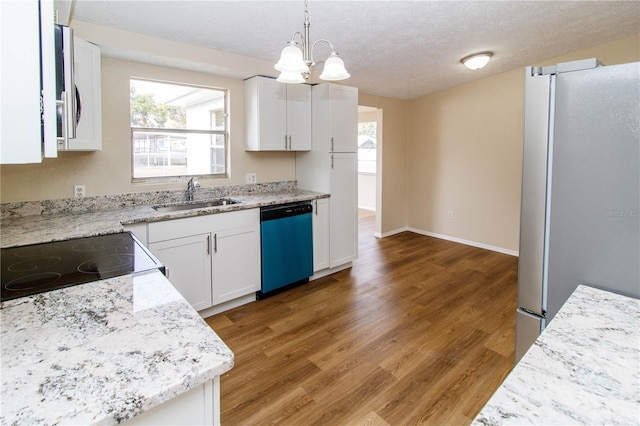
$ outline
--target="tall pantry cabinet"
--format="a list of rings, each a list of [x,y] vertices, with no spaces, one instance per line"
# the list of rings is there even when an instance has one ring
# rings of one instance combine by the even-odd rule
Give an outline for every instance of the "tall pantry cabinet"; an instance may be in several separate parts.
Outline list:
[[[307,152],[297,152],[296,157],[296,174],[299,188],[330,194],[328,213],[328,221],[317,218],[315,223],[319,226],[329,226],[328,242],[314,242],[314,250],[328,250],[328,256],[324,253],[316,253],[315,272],[325,269],[336,270],[350,266],[350,262],[357,258],[357,121],[358,93],[357,88],[327,83],[312,86],[312,150]],[[317,259],[329,258],[328,266],[325,261],[319,264]],[[316,212],[321,215],[327,209],[317,209]]]

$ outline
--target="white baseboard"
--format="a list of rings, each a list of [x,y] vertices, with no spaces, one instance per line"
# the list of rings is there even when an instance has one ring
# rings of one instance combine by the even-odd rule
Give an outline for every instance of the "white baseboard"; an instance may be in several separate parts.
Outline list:
[[[404,227],[386,232],[381,235],[377,233],[374,235],[378,238],[383,238],[407,231],[423,235],[467,245],[505,254],[518,257],[520,252],[482,243],[471,241],[459,238],[426,231],[410,227]]]
[[[408,227],[402,227],[404,228],[399,228],[394,230],[383,233],[382,234],[376,233],[375,236],[379,238],[383,238],[387,237],[407,231],[411,231],[412,230]]]
[[[413,228],[409,228],[408,230],[415,233],[432,237],[446,240],[467,245],[484,249],[509,255],[518,257],[520,252],[511,250],[500,247],[495,246],[477,242],[467,240],[459,238],[431,232],[425,231],[419,229]]]

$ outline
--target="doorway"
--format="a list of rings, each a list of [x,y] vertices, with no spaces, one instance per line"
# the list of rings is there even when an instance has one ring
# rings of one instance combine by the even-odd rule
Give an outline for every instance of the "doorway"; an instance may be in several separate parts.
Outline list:
[[[358,198],[359,220],[372,221],[373,215],[375,224],[373,232],[376,237],[381,236],[381,195],[380,191],[382,150],[382,110],[375,107],[359,106],[358,111]]]

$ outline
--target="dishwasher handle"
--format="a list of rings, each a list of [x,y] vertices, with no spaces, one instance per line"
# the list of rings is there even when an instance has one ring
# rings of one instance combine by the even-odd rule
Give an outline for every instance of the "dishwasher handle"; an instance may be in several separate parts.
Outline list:
[[[313,208],[311,202],[302,202],[300,203],[296,203],[279,205],[261,208],[261,212],[260,214],[262,222],[270,220],[274,220],[294,216],[305,214],[309,214],[313,212]]]

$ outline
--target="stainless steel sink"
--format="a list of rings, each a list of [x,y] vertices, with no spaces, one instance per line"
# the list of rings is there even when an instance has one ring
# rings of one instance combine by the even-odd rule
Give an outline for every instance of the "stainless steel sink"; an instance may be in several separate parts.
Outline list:
[[[154,206],[153,209],[159,212],[169,212],[213,207],[230,205],[242,203],[240,201],[229,198],[219,198],[211,200],[200,202],[191,202],[182,204],[164,205]]]

